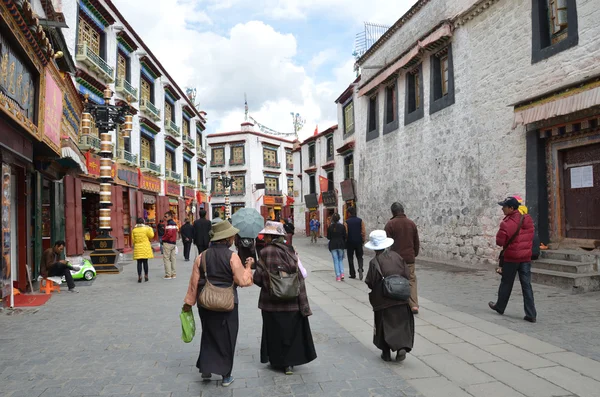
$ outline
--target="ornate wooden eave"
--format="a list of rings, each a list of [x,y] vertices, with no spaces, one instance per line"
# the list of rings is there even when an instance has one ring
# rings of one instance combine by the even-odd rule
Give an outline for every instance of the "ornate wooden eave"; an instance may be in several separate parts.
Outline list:
[[[200,132],[206,131],[205,130],[206,128],[204,124],[200,121],[196,121],[196,125],[197,131],[199,128]]]
[[[453,19],[455,29],[456,28],[460,27],[484,12],[488,9],[494,4],[500,0],[480,0],[471,7]]]
[[[166,94],[170,95],[174,100],[175,101],[180,100],[181,98],[181,97],[173,87],[169,84],[166,84],[164,88]]]
[[[190,159],[194,157],[195,155],[195,154],[192,150],[187,147],[184,147],[183,150],[184,155],[186,152],[190,157]]]
[[[343,145],[339,148],[337,150],[338,154],[343,155],[349,152],[354,150],[355,145],[355,141],[353,140],[352,140]]]
[[[178,141],[178,140],[171,136],[167,135],[165,135],[165,142],[170,142],[173,146],[177,147],[181,146],[181,142]]]
[[[133,52],[138,49],[138,47],[134,40],[124,31],[122,31],[117,34],[117,38],[118,42],[126,48],[129,52]]]
[[[82,69],[78,69],[75,75],[77,81],[77,79],[79,79],[83,80],[92,87],[99,91],[99,95],[103,97],[103,92],[106,87],[107,86],[83,70]]]
[[[34,12],[30,2],[27,0],[22,1],[20,8],[14,0],[2,0],[2,3],[5,8],[3,11],[6,15],[5,19],[11,19],[17,25],[10,28],[12,30],[21,32],[31,48],[27,48],[22,42],[21,45],[29,54],[31,59],[31,53],[35,54],[36,59],[42,66],[46,66],[54,53],[52,46],[43,29],[39,24],[39,19],[34,16]]]
[[[313,174],[317,172],[317,170],[316,166],[314,166],[304,170],[304,173],[309,174]]]
[[[320,167],[325,170],[333,169],[335,166],[335,161],[330,161]]]
[[[90,9],[99,20],[106,26],[112,25],[116,22],[111,13],[97,0],[82,0],[81,2]]]
[[[197,162],[203,165],[204,167],[207,163],[207,162],[205,158],[197,157]]]
[[[150,132],[155,135],[159,133],[162,130],[158,126],[148,119],[143,117],[140,117],[139,121],[140,125],[140,127],[144,127]]]
[[[140,62],[142,66],[142,68],[144,68],[156,79],[162,76],[162,75],[160,71],[148,56],[143,56],[140,60]]]
[[[190,119],[194,117],[195,116],[195,112],[193,110],[189,105],[184,105],[186,106],[183,106],[182,110]]]

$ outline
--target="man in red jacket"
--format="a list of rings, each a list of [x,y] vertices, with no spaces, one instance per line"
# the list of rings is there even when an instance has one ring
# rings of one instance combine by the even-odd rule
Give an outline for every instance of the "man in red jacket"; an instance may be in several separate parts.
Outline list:
[[[531,285],[531,267],[532,249],[535,230],[532,218],[527,214],[521,214],[518,209],[520,204],[515,197],[509,197],[498,203],[502,208],[505,217],[501,223],[500,228],[496,236],[496,244],[504,249],[504,263],[501,271],[502,277],[499,289],[497,302],[489,302],[489,307],[500,314],[504,313],[512,291],[516,274],[518,273],[523,295],[525,315],[524,320],[535,323],[537,315],[535,307],[533,291]]]

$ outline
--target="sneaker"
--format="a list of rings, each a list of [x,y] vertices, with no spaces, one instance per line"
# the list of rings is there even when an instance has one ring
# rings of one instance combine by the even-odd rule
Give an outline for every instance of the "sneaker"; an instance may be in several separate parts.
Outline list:
[[[341,276],[341,280],[344,280],[344,275],[342,272]]]
[[[340,277],[336,277],[336,281],[339,281],[337,282],[341,281],[341,278]]]
[[[162,278],[165,279],[170,279],[173,277],[166,275]]]
[[[288,375],[293,375],[293,367],[289,366],[285,368],[285,374]]]
[[[232,375],[227,377],[223,377],[222,384],[223,387],[227,387],[231,385],[234,381],[235,380]]]
[[[79,293],[79,290],[78,290],[74,288],[70,289],[68,289],[68,292],[75,293]]]
[[[527,316],[526,317],[525,315],[524,320],[532,323],[536,323],[537,322],[536,318]]]
[[[172,278],[170,279],[176,279],[176,276],[174,275],[170,277]]]
[[[202,376],[203,381],[207,381],[211,380],[212,374],[208,373],[202,373],[201,378]]]

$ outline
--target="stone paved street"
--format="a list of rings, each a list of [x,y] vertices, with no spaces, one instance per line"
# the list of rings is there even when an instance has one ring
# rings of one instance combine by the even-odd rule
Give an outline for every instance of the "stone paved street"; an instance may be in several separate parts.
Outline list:
[[[414,352],[401,364],[382,362],[372,342],[372,315],[365,284],[353,279],[339,284],[334,281],[331,258],[322,238],[316,246],[310,246],[308,239],[297,236],[294,241],[309,272],[308,291],[314,315],[310,318],[318,356],[313,363],[296,368],[293,377],[273,371],[259,361],[260,313],[256,307],[258,292],[256,287],[240,290],[240,327],[234,373],[236,380],[229,388],[223,388],[215,375],[210,383],[203,383],[195,366],[200,338],[187,345],[180,340],[179,312],[190,272],[191,262],[178,261],[178,279],[162,280],[162,260],[151,261],[151,282],[137,284],[134,264],[126,265],[121,275],[102,275],[89,286],[80,287],[81,294],[56,293],[44,307],[0,315],[0,395],[5,396],[235,396],[470,396],[500,397],[520,396],[600,396],[600,363],[590,358],[598,359],[599,319],[598,295],[571,296],[549,287],[534,286],[540,318],[537,324],[523,323],[521,296],[515,293],[505,316],[498,316],[486,308],[487,301],[493,299],[498,280],[490,271],[468,270],[423,263],[418,266],[422,310],[416,321],[417,334]]]

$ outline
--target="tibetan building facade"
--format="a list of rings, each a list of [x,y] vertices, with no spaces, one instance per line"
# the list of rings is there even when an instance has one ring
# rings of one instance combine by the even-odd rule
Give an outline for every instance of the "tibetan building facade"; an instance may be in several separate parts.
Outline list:
[[[181,89],[112,2],[94,0],[62,1],[64,14],[71,29],[65,33],[67,43],[76,63],[74,82],[80,97],[97,104],[103,103],[103,91],[107,85],[114,93],[113,100],[116,105],[129,103],[133,114],[133,130],[129,139],[124,139],[119,130],[111,132],[114,152],[111,224],[116,249],[127,253],[131,248],[131,231],[138,217],[142,217],[154,228],[167,210],[173,211],[177,222],[182,223],[186,217],[195,217],[207,200],[204,182],[206,153],[203,134],[207,115],[196,108],[192,93]],[[91,133],[78,136],[78,146],[85,155],[88,172],[65,178],[65,204],[67,228],[67,256],[77,256],[92,248],[92,242],[99,231],[100,178],[100,141],[97,129],[92,125]]]
[[[38,276],[42,251],[51,246],[52,242],[65,238],[63,177],[87,172],[85,161],[77,145],[82,109],[82,104],[69,75],[74,71],[61,30],[66,27],[63,13],[53,7],[53,1],[22,1],[2,0],[0,4],[0,158],[2,170],[1,198],[2,202],[2,245],[2,268],[0,272],[3,296],[9,295],[13,286],[23,291],[28,289],[28,269],[33,280]]]

